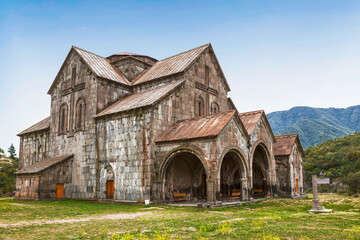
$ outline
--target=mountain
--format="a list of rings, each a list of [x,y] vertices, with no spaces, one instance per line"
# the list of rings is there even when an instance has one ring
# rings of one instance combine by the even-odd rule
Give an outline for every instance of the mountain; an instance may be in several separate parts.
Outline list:
[[[328,141],[314,147],[310,147],[305,150],[304,168],[306,185],[310,187],[311,181],[311,176],[316,173],[319,177],[320,171],[325,175],[321,176],[330,178],[331,182],[344,182],[346,178],[352,173],[360,172],[360,133],[354,133],[347,136],[331,140]]]
[[[295,107],[285,111],[280,111],[269,113],[267,116],[270,124],[273,130],[276,135],[289,134],[298,133],[304,149],[310,146],[318,145],[324,141],[324,134],[327,141],[328,140],[344,136],[354,132],[360,132],[360,105],[344,108],[323,108],[301,107]]]

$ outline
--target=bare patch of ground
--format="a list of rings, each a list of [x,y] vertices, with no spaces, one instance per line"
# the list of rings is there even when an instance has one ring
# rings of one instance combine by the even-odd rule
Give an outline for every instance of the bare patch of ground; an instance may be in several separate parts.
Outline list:
[[[8,203],[9,205],[18,206],[29,206],[29,204],[15,203]]]
[[[45,221],[32,221],[24,222],[26,221],[9,224],[1,224],[0,222],[0,227],[4,228],[9,227],[23,226],[34,225],[55,224],[67,223],[84,222],[92,220],[104,220],[111,219],[109,220],[126,219],[132,219],[141,216],[151,214],[151,212],[143,212],[139,213],[128,213],[114,214],[110,214],[94,217],[90,217],[75,219],[61,219]]]
[[[153,209],[157,209],[160,210],[165,208],[157,207],[148,207],[146,208],[141,208],[141,210],[148,210]]]

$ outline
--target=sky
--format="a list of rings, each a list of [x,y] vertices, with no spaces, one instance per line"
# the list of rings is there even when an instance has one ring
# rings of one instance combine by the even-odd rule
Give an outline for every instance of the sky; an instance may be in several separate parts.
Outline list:
[[[275,0],[239,1],[100,1],[96,0],[32,1],[0,0],[0,148],[7,150],[12,142],[18,151],[19,139],[16,134],[46,117],[50,115],[50,97],[47,92],[72,45],[79,47],[103,56],[107,56],[120,52],[130,52],[149,55],[157,59],[161,59],[210,42],[224,72],[231,89],[230,96],[240,112],[263,109],[268,113],[281,110],[287,110],[295,106],[328,107],[346,107],[360,104],[360,1],[306,1],[279,1]]]

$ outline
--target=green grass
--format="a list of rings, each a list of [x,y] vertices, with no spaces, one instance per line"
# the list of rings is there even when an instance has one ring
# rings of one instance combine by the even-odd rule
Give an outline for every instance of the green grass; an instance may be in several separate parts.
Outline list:
[[[159,239],[279,239],[360,239],[360,199],[349,197],[333,195],[322,195],[320,199],[321,204],[336,211],[331,214],[309,214],[312,199],[283,199],[277,198],[264,200],[253,204],[248,204],[240,206],[198,210],[194,207],[177,207],[162,205],[155,205],[159,208],[147,208],[143,206],[134,206],[114,204],[104,204],[81,201],[44,201],[40,202],[16,201],[9,199],[0,199],[0,224],[21,223],[31,221],[44,221],[58,219],[75,219],[93,216],[99,216],[107,214],[150,212],[152,213],[131,219],[112,219],[92,220],[84,222],[28,225],[23,225],[0,227],[0,239]],[[24,205],[11,205],[15,203]]]

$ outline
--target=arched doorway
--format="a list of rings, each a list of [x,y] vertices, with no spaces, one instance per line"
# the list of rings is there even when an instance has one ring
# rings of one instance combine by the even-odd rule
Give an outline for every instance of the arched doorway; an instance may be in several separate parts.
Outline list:
[[[205,169],[201,161],[197,156],[192,153],[188,152],[180,152],[171,157],[164,169],[165,169],[163,179],[163,200],[167,202],[188,201],[206,201],[207,198],[206,173]]]
[[[106,177],[105,175],[106,183],[106,199],[114,199],[114,174],[113,170],[111,166],[109,166],[105,169],[106,171]]]
[[[254,198],[258,198],[265,197],[267,193],[268,189],[267,188],[267,182],[268,178],[266,173],[268,169],[268,159],[267,155],[263,146],[259,145],[258,145],[255,150],[254,152],[252,166],[252,174],[253,186],[253,190],[252,194]]]
[[[220,171],[220,200],[225,201],[238,200],[242,199],[246,199],[246,191],[247,187],[246,180],[246,169],[240,157],[237,153],[233,151],[228,151],[230,152],[226,153],[221,164]]]

